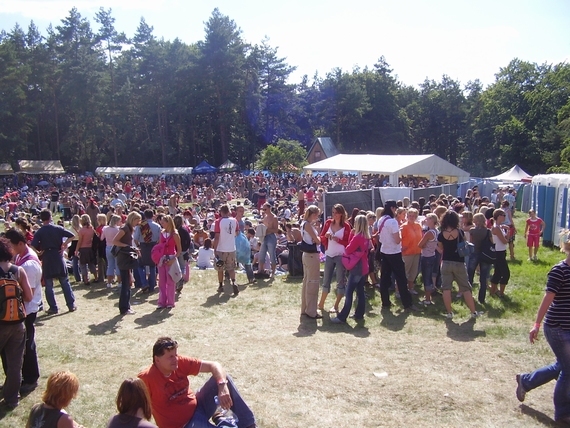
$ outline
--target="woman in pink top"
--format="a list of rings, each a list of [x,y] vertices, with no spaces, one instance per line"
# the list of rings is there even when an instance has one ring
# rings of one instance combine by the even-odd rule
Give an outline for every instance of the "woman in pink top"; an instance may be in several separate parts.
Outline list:
[[[113,242],[120,229],[119,226],[121,222],[121,217],[113,214],[109,220],[109,224],[103,227],[101,235],[101,239],[105,241],[107,267],[106,271],[107,279],[107,288],[111,288],[114,281],[115,275],[116,274],[118,278],[120,274],[117,266],[116,257],[112,254]]]
[[[92,247],[93,243],[93,239],[95,232],[91,224],[91,220],[89,215],[83,214],[80,219],[81,227],[78,232],[78,240],[75,254],[79,259],[80,267],[84,285],[89,285],[88,266],[90,271],[96,278],[97,274],[95,259]]]
[[[158,310],[166,307],[170,309],[175,306],[175,283],[169,273],[169,269],[174,262],[178,263],[177,258],[182,252],[180,237],[175,227],[173,219],[170,215],[165,215],[160,222],[163,227],[160,236],[159,243],[166,243],[163,258],[158,266],[159,282],[159,295],[157,304]]]
[[[363,251],[362,257],[352,270],[349,271],[349,275],[346,287],[345,300],[343,308],[337,316],[331,319],[331,323],[345,323],[353,304],[353,296],[355,289],[357,294],[357,306],[353,318],[358,321],[363,320],[365,312],[365,297],[364,284],[369,271],[368,258],[368,253],[370,245],[370,236],[367,218],[363,215],[358,215],[354,221],[354,229],[351,233],[350,241],[345,250],[345,254],[351,254],[357,251]]]

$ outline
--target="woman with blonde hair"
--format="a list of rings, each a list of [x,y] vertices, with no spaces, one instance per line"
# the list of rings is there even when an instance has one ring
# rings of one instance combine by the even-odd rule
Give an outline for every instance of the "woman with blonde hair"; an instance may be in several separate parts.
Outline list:
[[[109,217],[108,225],[103,227],[102,231],[101,238],[105,243],[105,247],[107,264],[106,270],[107,282],[107,288],[111,288],[116,274],[120,275],[116,262],[116,256],[112,253],[113,243],[114,240],[119,231],[119,227],[121,220],[120,216],[114,214]]]
[[[79,259],[81,273],[84,285],[89,285],[89,271],[94,275],[96,280],[97,273],[93,251],[93,240],[95,232],[91,224],[91,217],[87,214],[83,214],[80,218],[81,227],[78,232],[78,239],[75,254]]]
[[[319,219],[320,211],[318,207],[314,205],[310,205],[306,210],[304,214],[304,219],[301,225],[302,241],[311,247],[311,252],[304,251],[302,255],[303,270],[304,274],[303,279],[302,292],[301,313],[312,319],[322,318],[322,314],[318,313],[318,294],[320,279],[320,261],[318,247],[322,243],[315,225]]]
[[[116,399],[116,403],[119,414],[112,417],[108,423],[107,428],[156,428],[156,425],[148,422],[152,416],[151,409],[151,404],[149,394],[145,384],[140,378],[130,378],[123,381],[118,391]]]
[[[79,389],[79,381],[76,375],[67,371],[58,371],[50,375],[47,381],[47,385],[42,397],[42,402],[33,406],[30,412],[26,426],[26,428],[42,427],[43,428],[83,428],[63,409],[68,406],[76,396]]]
[[[112,244],[122,249],[129,247],[133,248],[133,236],[134,229],[140,222],[142,217],[139,213],[132,211],[127,217],[127,219],[124,225],[118,232],[113,240]],[[130,307],[131,269],[126,269],[118,263],[121,279],[121,288],[119,302],[119,310],[122,315],[133,314],[135,313]]]
[[[345,250],[345,254],[352,254],[358,251],[362,252],[360,259],[356,264],[349,272],[349,277],[347,282],[344,305],[342,310],[336,317],[331,319],[331,323],[345,323],[352,308],[354,291],[356,291],[357,297],[357,304],[353,318],[358,321],[363,320],[365,312],[365,298],[364,285],[369,270],[368,261],[368,254],[370,247],[370,235],[368,221],[365,215],[358,215],[354,221],[354,230],[351,232],[350,241]]]
[[[176,285],[169,272],[170,268],[175,262],[178,263],[178,257],[182,252],[180,236],[170,215],[164,215],[160,221],[162,228],[159,243],[165,243],[163,258],[158,266],[159,282],[159,295],[157,305],[158,309],[166,308],[170,309],[175,306],[175,291]]]

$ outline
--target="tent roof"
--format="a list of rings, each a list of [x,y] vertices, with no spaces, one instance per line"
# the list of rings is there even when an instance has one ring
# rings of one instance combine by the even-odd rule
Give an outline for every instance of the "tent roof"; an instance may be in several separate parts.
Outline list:
[[[217,168],[221,171],[231,171],[236,170],[238,169],[238,165],[234,163],[228,159],[222,164]]]
[[[58,160],[18,160],[19,172],[27,174],[61,174],[66,173],[60,161]]]
[[[514,165],[511,169],[500,174],[492,177],[487,178],[492,180],[509,181],[520,181],[524,179],[528,179],[533,177],[527,173],[523,170],[518,165]]]
[[[9,163],[1,163],[0,166],[0,175],[10,175],[14,173],[14,171],[12,167]]]
[[[467,178],[470,174],[454,165],[435,155],[400,155],[340,154],[306,166],[302,169],[313,171],[356,171],[362,173],[410,175],[443,176],[447,176]]]
[[[202,174],[214,172],[217,172],[217,168],[211,165],[206,161],[204,160],[193,169],[193,173],[196,174]]]
[[[108,174],[131,175],[184,175],[192,173],[192,167],[98,167],[96,170],[96,174],[101,175]]]

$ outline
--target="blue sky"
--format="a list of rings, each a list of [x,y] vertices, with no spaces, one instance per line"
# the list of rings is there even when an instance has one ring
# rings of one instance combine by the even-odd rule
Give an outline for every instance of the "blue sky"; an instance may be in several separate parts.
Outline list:
[[[287,58],[288,65],[298,67],[291,80],[297,83],[305,73],[311,79],[317,70],[322,77],[336,66],[350,72],[354,67],[370,67],[383,55],[400,81],[409,85],[418,85],[427,78],[439,81],[444,74],[463,83],[479,78],[486,86],[494,81],[494,75],[514,58],[539,63],[570,62],[570,0],[481,0],[477,1],[451,0],[290,0],[284,1],[260,0],[0,0],[0,28],[9,32],[17,22],[26,30],[31,19],[43,32],[49,24],[58,25],[74,5],[82,15],[90,20],[95,32],[98,25],[92,18],[99,7],[112,8],[118,30],[133,36],[141,17],[154,27],[154,35],[170,41],[177,37],[188,44],[204,39],[204,24],[216,6],[242,29],[243,40],[253,44],[260,43],[266,35],[271,46],[278,47],[279,56]]]

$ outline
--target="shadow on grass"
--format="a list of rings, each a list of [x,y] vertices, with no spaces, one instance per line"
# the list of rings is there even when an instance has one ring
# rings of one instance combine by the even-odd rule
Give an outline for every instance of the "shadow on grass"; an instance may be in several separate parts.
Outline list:
[[[173,316],[172,309],[164,308],[158,309],[150,313],[134,319],[134,323],[139,325],[135,329],[140,329],[159,324],[165,322],[169,318]]]
[[[315,334],[318,328],[317,319],[313,319],[302,315],[300,317],[300,323],[297,329],[297,332],[292,335],[299,337],[307,337],[311,336]]]
[[[533,418],[536,421],[546,426],[551,427],[557,427],[561,425],[556,422],[550,417],[542,412],[532,408],[524,404],[521,404],[520,407],[522,413]]]
[[[387,309],[381,309],[382,319],[380,325],[385,328],[394,332],[402,330],[410,313],[404,310],[397,313],[393,313],[391,309],[385,308]]]
[[[119,289],[98,288],[94,288],[84,287],[89,290],[83,294],[83,298],[91,300],[94,299],[98,299],[105,295],[109,298],[119,298],[119,292],[114,292]]]
[[[106,321],[102,322],[98,324],[92,324],[88,326],[89,330],[88,335],[95,335],[97,336],[102,335],[113,334],[117,332],[117,325],[118,321],[125,317],[119,314],[112,318]]]
[[[497,298],[488,296],[486,300],[486,304],[484,306],[485,311],[485,315],[490,318],[501,318],[506,312],[511,313],[518,313],[522,310],[522,306],[520,302],[512,299],[511,295],[506,295],[501,298]]]
[[[200,305],[203,307],[209,308],[211,307],[218,306],[227,303],[231,298],[235,298],[233,296],[225,291],[222,293],[217,293],[208,297],[205,302]]]
[[[474,330],[474,327],[476,323],[476,319],[471,318],[461,324],[458,324],[449,319],[446,319],[447,335],[451,340],[462,342],[466,342],[471,341],[477,338],[486,336],[486,331]]]

